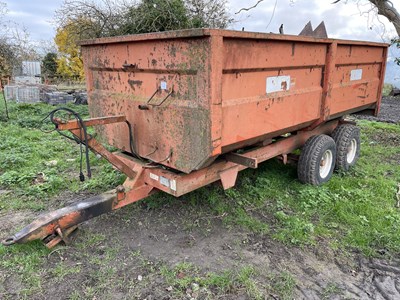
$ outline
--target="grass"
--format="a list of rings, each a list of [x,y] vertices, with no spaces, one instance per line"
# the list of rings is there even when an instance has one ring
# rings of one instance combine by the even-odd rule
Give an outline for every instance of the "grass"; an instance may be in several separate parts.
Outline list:
[[[42,290],[42,280],[43,270],[42,268],[43,260],[49,252],[40,242],[35,242],[27,245],[15,245],[15,247],[10,248],[0,247],[0,270],[7,270],[8,275],[12,274],[14,276],[13,285],[20,286],[20,290],[16,291],[22,299],[29,299],[29,296]],[[2,291],[0,287],[0,297]]]
[[[400,229],[400,213],[394,206],[397,183],[400,177],[399,157],[400,153],[395,137],[400,135],[400,128],[396,125],[364,121],[360,121],[362,136],[362,150],[361,157],[356,167],[347,174],[337,174],[326,184],[320,187],[315,187],[301,184],[296,180],[296,167],[285,166],[273,160],[263,164],[257,171],[247,170],[240,174],[237,186],[224,192],[219,186],[208,186],[187,195],[184,199],[194,207],[199,206],[210,208],[216,216],[221,216],[226,226],[240,226],[251,232],[263,235],[267,234],[285,243],[300,245],[314,245],[321,239],[327,239],[335,247],[354,248],[373,256],[376,250],[385,249],[396,253],[400,253],[400,237],[397,233]],[[105,160],[96,158],[92,153],[91,160],[94,171],[93,179],[80,183],[78,178],[79,162],[79,149],[76,144],[69,141],[54,132],[47,134],[37,129],[41,120],[53,107],[43,104],[30,105],[10,103],[11,120],[1,123],[0,135],[4,137],[0,142],[0,188],[12,191],[12,200],[8,194],[0,194],[0,210],[5,211],[28,209],[37,211],[46,209],[48,199],[66,191],[78,192],[87,190],[97,193],[113,188],[125,178],[113,169]],[[162,194],[151,198],[147,203],[150,208],[156,207],[158,202],[177,201],[173,198]],[[87,116],[87,108],[83,106],[74,106],[82,115]],[[57,161],[56,166],[48,162]]]
[[[211,272],[202,274],[200,270],[191,264],[186,262],[177,264],[173,269],[165,266],[160,267],[160,272],[177,297],[181,296],[185,292],[189,290],[193,292],[197,290],[201,290],[215,296],[216,295],[245,294],[251,299],[266,299],[266,296],[272,294],[279,299],[293,299],[293,295],[296,283],[291,274],[284,272],[277,274],[273,273],[263,274],[261,269],[250,265],[238,267],[237,269],[227,270],[221,273],[215,273]],[[260,280],[260,275],[264,279]]]
[[[174,268],[171,269],[165,266],[161,267],[160,271],[162,276],[165,278],[167,284],[171,286],[176,296],[178,297],[189,290],[194,293],[198,292],[200,289],[212,294],[236,294],[240,291],[244,292],[252,299],[263,299],[263,294],[261,291],[254,278],[258,274],[254,267],[250,266],[246,266],[235,270],[226,271],[220,274],[212,273],[200,274],[200,271],[196,267],[191,264],[185,262],[177,264]]]
[[[389,96],[390,92],[392,91],[393,87],[391,84],[387,84],[385,83],[383,87],[382,94],[384,96]]]
[[[322,299],[326,300],[334,298],[332,297],[334,296],[341,295],[343,291],[336,285],[332,283],[329,283],[324,289],[322,295]]]
[[[294,290],[296,285],[296,281],[295,280],[291,274],[287,272],[283,272],[279,274],[272,274],[269,276],[271,293],[272,293],[278,296],[278,299],[288,300],[290,299],[294,299],[293,296]]]
[[[399,125],[360,121],[362,136],[362,152],[358,164],[347,174],[336,173],[328,183],[320,187],[301,185],[296,178],[296,167],[285,166],[274,160],[265,163],[257,170],[247,170],[240,173],[236,187],[224,192],[218,184],[207,186],[178,199],[165,194],[157,194],[144,201],[147,208],[155,210],[169,203],[186,202],[190,214],[207,214],[211,218],[195,220],[182,230],[190,231],[194,228],[203,228],[206,237],[211,219],[220,219],[226,228],[239,229],[253,235],[271,238],[286,244],[304,247],[325,246],[345,251],[358,250],[369,256],[374,256],[383,251],[395,255],[400,254],[400,211],[395,207],[397,186],[400,181],[400,150],[399,145],[400,129]],[[5,121],[3,102],[0,98],[0,190],[10,191],[0,194],[0,213],[10,213],[21,210],[42,211],[58,205],[54,200],[64,193],[88,191],[98,193],[111,189],[123,181],[124,177],[113,169],[110,164],[92,154],[90,158],[93,169],[93,178],[83,183],[79,182],[79,147],[54,132],[44,133],[38,129],[41,119],[54,108],[44,104],[32,105],[9,103],[10,120]],[[292,299],[296,282],[290,273],[269,274],[253,265],[239,267],[233,270],[222,270],[218,273],[206,272],[191,264],[182,261],[171,268],[162,262],[150,263],[137,252],[134,259],[141,259],[140,269],[147,272],[143,282],[134,282],[132,289],[145,288],[151,278],[161,278],[164,283],[172,287],[177,298],[197,288],[208,295],[237,294],[243,293],[253,299],[260,299],[269,294],[278,295],[280,299]],[[0,246],[0,273],[7,271],[12,273],[21,286],[19,298],[27,298],[42,291],[43,273],[49,252],[39,242],[7,248]],[[92,281],[98,283],[98,288],[86,284],[83,291],[72,291],[69,297],[75,299],[99,297],[111,283],[110,278],[117,276],[119,270],[113,263],[121,250],[117,247],[108,247],[100,254],[92,256],[92,252],[107,240],[107,236],[100,231],[76,242],[76,249],[82,252],[82,257],[96,267],[89,275]],[[83,266],[59,262],[52,271],[52,275],[58,283],[85,271]],[[324,297],[339,292],[335,286],[327,286]],[[89,115],[85,106],[70,106],[85,116]],[[3,292],[0,286],[0,299]],[[44,125],[47,130],[52,127]]]
[[[64,262],[59,262],[51,271],[51,276],[52,276],[58,279],[56,280],[59,282],[65,279],[68,275],[80,273],[81,271],[81,267],[78,265],[72,266],[68,265]]]
[[[48,199],[66,190],[74,192],[87,191],[98,193],[110,189],[123,180],[123,176],[116,172],[109,163],[102,159],[98,159],[95,155],[91,154],[90,160],[93,168],[93,179],[81,183],[78,178],[79,172],[79,148],[75,143],[64,138],[55,132],[45,133],[37,128],[50,130],[52,125],[42,124],[42,120],[54,107],[44,104],[31,105],[27,104],[17,104],[9,102],[10,119],[6,122],[3,114],[0,130],[0,136],[4,137],[0,141],[0,188],[7,190],[11,190],[15,196],[11,202],[7,194],[0,195],[0,209],[5,211],[25,209],[42,210],[46,208]],[[80,106],[69,105],[71,109],[77,110],[83,117],[88,115],[87,106]],[[0,111],[3,112],[3,108],[0,103]]]
[[[399,209],[395,207],[397,186],[400,180],[400,149],[396,141],[400,135],[400,128],[396,125],[364,121],[359,121],[362,132],[362,146],[361,157],[357,165],[347,174],[335,174],[327,184],[317,187],[301,184],[296,180],[296,167],[285,166],[274,160],[265,163],[257,171],[247,170],[241,173],[236,187],[224,192],[218,187],[206,187],[193,193],[188,198],[197,200],[197,205],[211,207],[216,215],[226,215],[223,219],[227,226],[239,226],[258,234],[267,234],[284,243],[302,246],[307,245],[315,245],[322,241],[327,241],[332,247],[346,249],[356,249],[370,256],[378,255],[376,251],[383,249],[394,254],[400,253],[400,214]]]

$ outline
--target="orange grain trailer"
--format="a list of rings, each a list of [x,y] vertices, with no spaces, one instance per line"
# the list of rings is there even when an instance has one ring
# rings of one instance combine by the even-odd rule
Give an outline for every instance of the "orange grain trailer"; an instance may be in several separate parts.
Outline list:
[[[344,120],[344,116],[352,113],[375,114],[379,111],[388,45],[378,43],[210,29],[197,29],[106,38],[85,41],[81,44],[87,82],[89,108],[91,119],[66,122],[56,118],[52,119],[58,130],[69,130],[75,139],[105,158],[128,177],[126,182],[112,191],[44,215],[13,236],[4,240],[4,244],[22,243],[36,239],[44,239],[49,247],[66,240],[69,233],[83,221],[142,199],[157,191],[162,191],[178,197],[215,181],[221,181],[224,189],[234,186],[238,172],[247,168],[257,168],[258,163],[278,156],[285,164],[294,150],[302,148],[298,161],[298,175],[301,182],[318,185],[329,180],[335,167],[346,170],[358,160],[360,144],[359,129],[353,124]],[[106,150],[99,141],[107,143],[121,150],[113,153]],[[87,126],[96,126],[97,138],[86,133]]]

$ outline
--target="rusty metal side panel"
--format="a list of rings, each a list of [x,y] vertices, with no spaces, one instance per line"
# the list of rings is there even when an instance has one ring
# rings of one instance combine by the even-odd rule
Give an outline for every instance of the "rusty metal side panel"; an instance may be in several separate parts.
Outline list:
[[[384,83],[386,70],[387,60],[388,46],[384,47],[383,46],[383,50],[382,54],[384,58],[384,59],[381,64],[380,73],[379,78],[380,76],[380,84],[378,90],[378,101],[375,108],[374,115],[377,116],[380,110],[382,100],[382,96]]]
[[[303,124],[304,127],[319,118],[321,101],[323,73],[327,49],[327,44],[269,40],[249,40],[228,38],[224,40],[224,56],[222,86],[222,105],[223,109],[222,120],[223,125],[222,138],[223,147],[237,143],[273,132],[277,132]]]
[[[213,151],[212,155],[215,157],[222,153],[222,130],[223,126],[222,119],[222,93],[223,61],[224,57],[223,46],[223,37],[218,35],[211,37],[211,44],[210,51],[211,49],[210,70],[210,93],[211,103],[210,107],[211,119],[211,132]]]
[[[212,154],[210,103],[210,68],[210,37],[145,41],[91,45],[82,46],[82,50],[87,77],[88,98],[91,117],[98,117],[124,114],[133,127],[136,152],[141,156],[187,173],[200,167]],[[97,128],[97,131],[106,142],[124,151],[130,152],[128,127],[124,124],[113,124]],[[155,94],[151,102],[154,106],[149,106],[150,110],[140,110],[138,106],[145,103]],[[166,101],[161,102],[170,94]]]
[[[381,80],[384,75],[382,72],[386,59],[386,54],[385,47],[373,47],[365,45],[358,45],[338,44],[335,69],[332,80],[333,84],[331,92],[331,100],[330,114],[344,113],[358,107],[365,106],[369,104],[378,106],[380,99],[380,92],[382,87]]]

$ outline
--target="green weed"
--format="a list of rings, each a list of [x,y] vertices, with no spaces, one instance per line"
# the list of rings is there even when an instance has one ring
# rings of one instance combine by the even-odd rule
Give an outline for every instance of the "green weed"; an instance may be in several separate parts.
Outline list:
[[[332,299],[333,296],[341,295],[343,292],[337,285],[333,283],[329,283],[324,289],[322,293],[322,299]]]
[[[80,273],[81,271],[81,266],[79,265],[72,266],[65,263],[65,262],[61,262],[59,263],[51,269],[51,275],[57,279],[57,281],[61,281],[66,277],[69,275],[74,274]]]
[[[167,284],[172,286],[175,290],[176,293],[184,293],[187,289],[192,288],[197,285],[199,289],[202,288],[217,294],[234,294],[243,289],[251,299],[263,299],[264,295],[255,278],[259,274],[253,266],[245,266],[236,270],[229,270],[218,274],[213,272],[202,274],[198,268],[189,263],[183,262],[178,264],[172,269],[165,266],[161,267],[160,273],[165,279]]]
[[[384,96],[388,96],[391,92],[393,88],[394,87],[390,84],[386,84],[386,82],[383,86],[382,95]]]
[[[67,190],[75,192],[86,190],[97,194],[114,187],[123,181],[125,177],[120,173],[114,170],[106,160],[97,158],[94,154],[90,153],[90,161],[93,168],[93,178],[82,183],[78,180],[80,150],[78,145],[54,132],[46,133],[40,130],[47,130],[54,129],[53,125],[46,123],[42,123],[43,118],[55,107],[44,104],[17,104],[9,101],[10,120],[1,122],[0,131],[1,138],[0,143],[0,189],[11,190],[13,194],[0,195],[0,210],[14,210],[25,209],[42,210],[46,208],[46,203],[49,199]],[[66,105],[79,112],[84,118],[88,116],[87,106]],[[0,99],[0,112],[1,108],[2,99]]]
[[[43,270],[41,269],[43,257],[45,257],[50,252],[39,241],[25,245],[15,245],[10,248],[0,245],[0,268],[18,276],[17,278],[21,281],[21,289],[13,291],[21,298],[28,298],[29,295],[40,293],[42,290],[41,281],[43,274]]]
[[[289,300],[293,299],[295,286],[296,286],[296,282],[292,275],[287,272],[283,272],[278,274],[273,274],[269,276],[269,287],[271,291],[270,294],[274,294],[278,296],[279,299],[288,300]]]

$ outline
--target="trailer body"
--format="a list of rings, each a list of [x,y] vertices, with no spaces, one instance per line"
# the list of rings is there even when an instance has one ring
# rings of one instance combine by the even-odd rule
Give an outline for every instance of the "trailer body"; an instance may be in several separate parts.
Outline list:
[[[145,198],[158,190],[178,197],[216,181],[221,181],[224,189],[233,188],[239,171],[249,168],[257,168],[259,163],[278,156],[285,164],[294,150],[302,148],[298,161],[298,177],[303,183],[320,184],[330,179],[335,165],[346,169],[358,159],[360,142],[358,129],[343,118],[345,114],[358,113],[377,114],[380,105],[388,44],[220,30],[198,29],[98,39],[82,42],[82,49],[87,79],[89,109],[92,118],[84,121],[75,115],[76,121],[51,118],[58,131],[68,130],[77,141],[101,155],[128,177],[124,184],[111,191],[43,215],[14,235],[2,241],[5,246],[40,239],[50,248],[62,241],[69,243],[68,237],[77,225],[89,219]],[[95,126],[99,137],[121,150],[111,153],[96,138],[85,131],[88,126]]]
[[[91,117],[100,117],[123,114],[133,126],[135,148],[139,156],[186,173],[208,166],[220,155],[253,144],[351,113],[368,110],[373,113],[378,112],[386,60],[387,44],[271,34],[205,29],[196,29],[97,39],[83,42],[81,46],[87,79],[88,98]],[[105,141],[124,151],[131,152],[128,130],[124,124],[111,124],[97,129]]]

